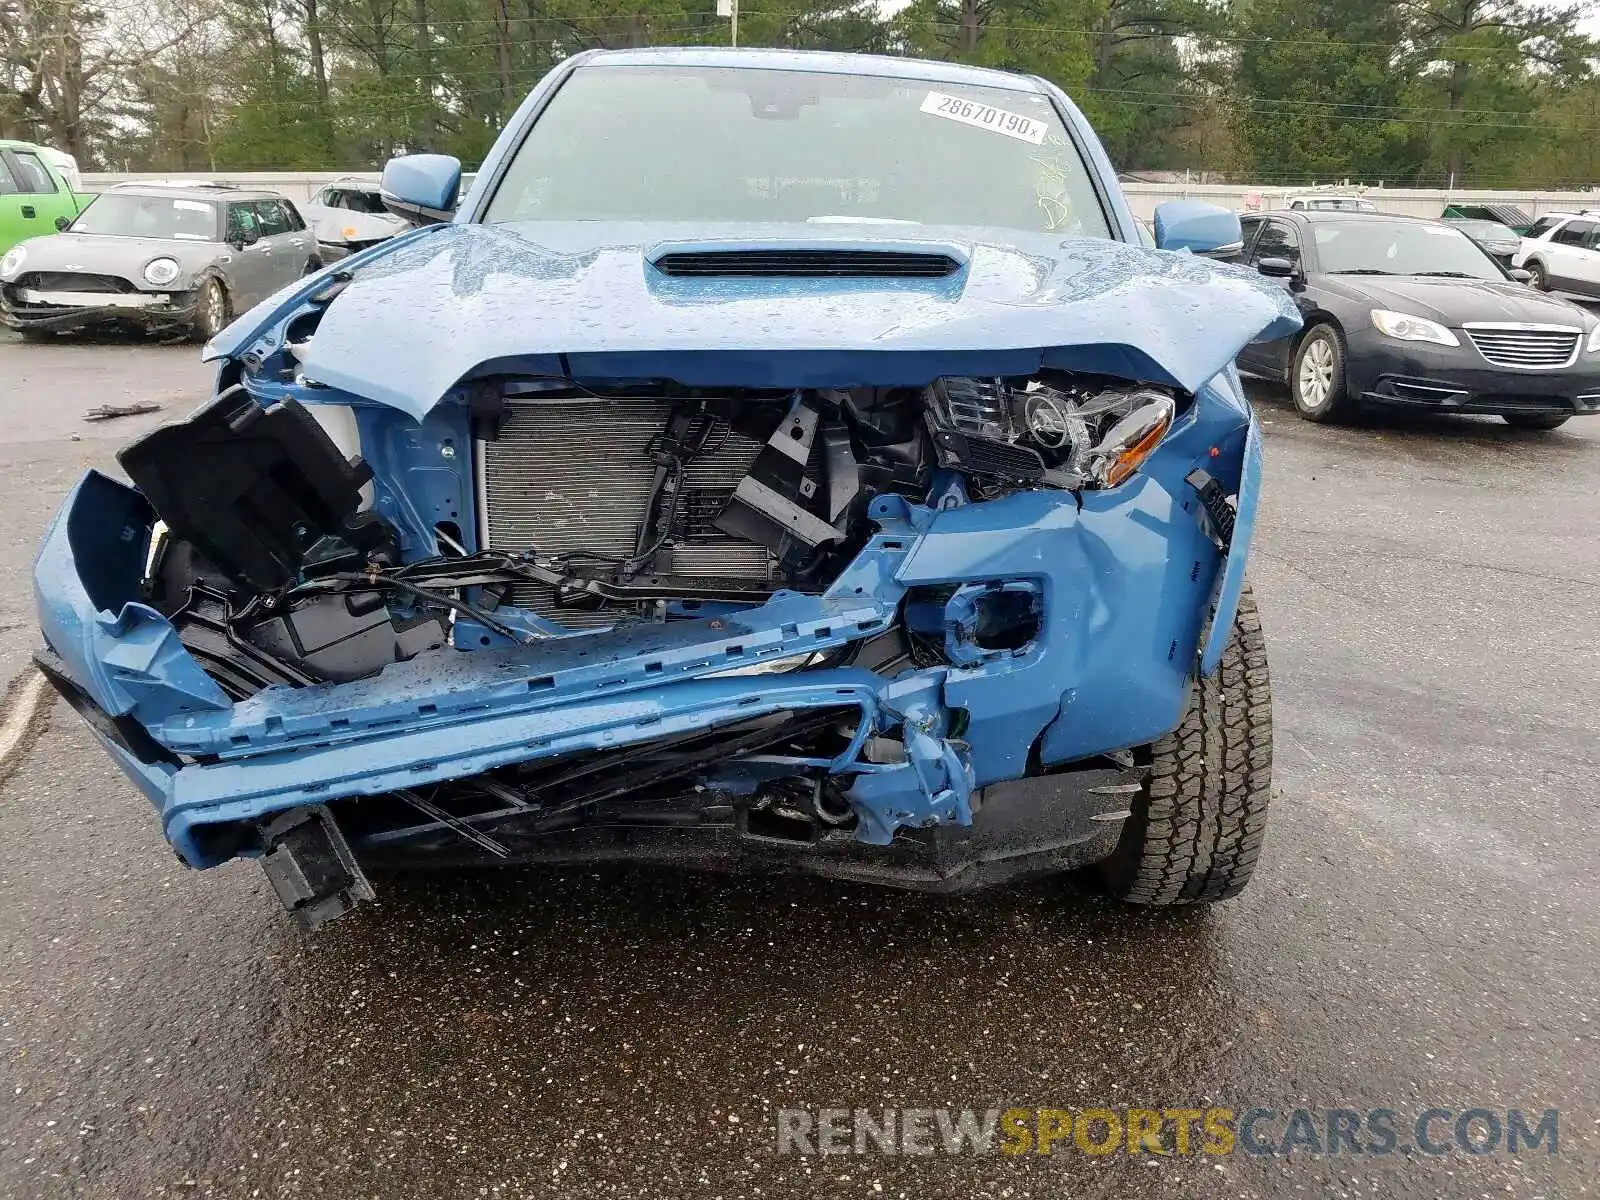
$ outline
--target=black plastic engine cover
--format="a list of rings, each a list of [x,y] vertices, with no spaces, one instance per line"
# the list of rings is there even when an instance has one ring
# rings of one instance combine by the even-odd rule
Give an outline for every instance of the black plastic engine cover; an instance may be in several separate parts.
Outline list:
[[[237,585],[258,592],[275,590],[295,581],[313,546],[326,537],[335,537],[363,555],[393,559],[394,533],[379,516],[360,513],[360,488],[371,479],[371,469],[359,458],[347,460],[313,417],[292,399],[263,408],[240,386],[227,390],[183,422],[160,428],[119,452],[118,460],[175,537],[192,543],[213,565]]]

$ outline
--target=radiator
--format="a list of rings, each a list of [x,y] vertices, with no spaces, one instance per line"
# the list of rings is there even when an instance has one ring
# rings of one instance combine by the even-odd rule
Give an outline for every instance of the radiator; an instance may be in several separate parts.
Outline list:
[[[654,400],[564,399],[512,403],[496,440],[477,443],[481,541],[492,549],[558,554],[579,551],[622,558],[634,553],[647,511],[655,467],[645,454],[648,441],[666,429],[672,406]],[[691,515],[689,536],[671,549],[670,573],[692,576],[715,575],[768,580],[773,569],[767,549],[710,529],[709,520],[721,509],[761,449],[761,443],[720,426],[711,435],[708,454],[689,462],[684,471],[683,506]],[[511,602],[576,628],[600,625],[615,621],[623,609],[597,612],[556,605],[550,588],[528,583],[514,588]]]

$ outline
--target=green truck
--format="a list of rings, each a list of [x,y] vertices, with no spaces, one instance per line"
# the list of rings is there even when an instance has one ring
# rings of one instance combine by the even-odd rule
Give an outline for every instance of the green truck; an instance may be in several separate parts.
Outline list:
[[[73,192],[68,183],[37,146],[30,143],[0,139],[0,255],[22,241],[56,232],[76,217],[83,203]]]

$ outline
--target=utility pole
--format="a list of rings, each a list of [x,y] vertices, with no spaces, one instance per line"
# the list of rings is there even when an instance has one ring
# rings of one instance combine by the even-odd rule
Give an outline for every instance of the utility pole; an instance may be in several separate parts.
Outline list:
[[[738,44],[738,6],[739,0],[717,0],[716,12],[718,16],[731,17],[731,30],[730,43],[732,47],[737,48]]]

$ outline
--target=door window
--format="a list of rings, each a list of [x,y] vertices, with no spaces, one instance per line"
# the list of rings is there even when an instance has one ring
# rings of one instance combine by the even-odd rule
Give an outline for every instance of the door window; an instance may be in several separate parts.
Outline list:
[[[1256,265],[1264,258],[1281,258],[1295,264],[1300,263],[1301,251],[1298,233],[1295,228],[1286,222],[1273,220],[1265,222],[1250,256],[1250,265]]]
[[[228,204],[227,215],[227,237],[230,242],[242,240],[248,242],[259,236],[260,224],[252,205],[244,203]]]
[[[1243,216],[1240,220],[1244,260],[1251,261],[1250,256],[1253,241],[1263,222],[1262,218],[1253,216]]]
[[[0,157],[0,196],[13,195],[18,194],[19,190],[17,183],[4,159]]]
[[[33,151],[13,151],[16,173],[16,180],[21,194],[36,195],[54,195],[58,190],[55,183],[48,170]]]
[[[1596,230],[1596,222],[1575,220],[1569,222],[1556,232],[1551,241],[1557,244],[1579,247],[1584,246],[1586,239]]]
[[[1528,231],[1526,236],[1532,239],[1537,239],[1542,237],[1564,220],[1560,217],[1544,216],[1535,221]]]
[[[296,206],[288,201],[277,201],[278,205],[282,210],[290,231],[301,231],[307,228]]]
[[[264,200],[255,202],[255,208],[263,237],[270,237],[290,232],[288,220],[278,201]]]

